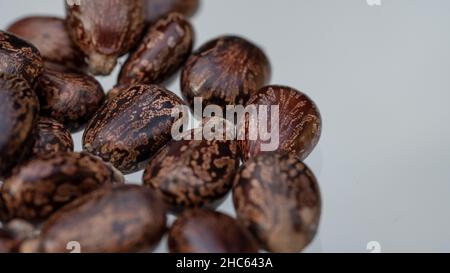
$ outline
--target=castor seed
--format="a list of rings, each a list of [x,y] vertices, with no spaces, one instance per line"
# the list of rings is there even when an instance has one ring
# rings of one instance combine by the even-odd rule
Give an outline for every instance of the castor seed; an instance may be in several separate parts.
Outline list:
[[[252,94],[256,92],[261,87],[268,83],[270,76],[270,65],[268,59],[262,50],[250,42],[242,38],[233,36],[224,36],[208,42],[195,52],[187,61],[182,72],[181,83],[182,94],[191,107],[193,107],[195,97],[202,97],[204,105],[214,104],[223,107],[236,104],[245,105]]]
[[[169,248],[172,253],[257,253],[258,247],[250,232],[242,226],[234,219],[224,214],[204,209],[196,209],[183,213],[175,222],[169,232]]]
[[[267,106],[266,111],[267,117],[271,117],[272,113],[271,106],[278,106],[278,114],[279,118],[277,126],[271,125],[271,119],[268,120],[268,127],[269,131],[273,131],[278,140],[278,147],[274,150],[294,153],[302,160],[306,159],[317,145],[321,136],[322,124],[322,120],[319,110],[314,102],[305,94],[292,88],[284,86],[268,86],[263,88],[253,95],[247,105],[262,106]],[[252,121],[249,116],[244,116],[245,121],[241,123],[238,129],[238,134],[242,136],[245,132],[245,137],[241,138],[240,145],[244,161],[263,152],[261,147],[264,142],[260,138],[254,139],[249,138],[252,134],[252,130],[258,129],[249,125]],[[260,111],[260,116],[263,116]]]
[[[150,158],[171,139],[171,132],[172,126],[176,120],[172,115],[174,108],[184,103],[173,93],[161,87],[154,85],[139,85],[131,86],[105,103],[92,119],[85,130],[83,138],[83,146],[86,151],[98,156],[111,163],[122,172],[126,174],[136,172],[145,168]]]
[[[24,40],[10,33],[0,31],[0,72],[3,73],[21,77],[27,81],[32,89],[33,89],[43,71],[43,61],[39,51],[35,46]]]
[[[69,242],[78,242],[82,253],[109,253],[126,252],[149,251],[159,242],[166,229],[166,213],[164,205],[159,196],[150,190],[139,186],[123,185],[112,187],[105,187],[76,200],[53,215],[43,226],[39,241],[40,252],[54,253],[67,252],[66,247]]]
[[[317,181],[310,169],[293,154],[264,153],[248,161],[241,169],[235,180],[235,186],[233,190],[233,199],[239,221],[252,232],[262,248],[272,252],[298,252],[304,249],[313,239],[317,231],[321,212],[321,197]]]
[[[7,176],[10,172],[14,165],[18,163],[23,155],[28,152],[29,143],[32,138],[32,133],[38,117],[39,107],[39,103],[35,93],[31,90],[27,81],[20,77],[13,76],[0,72],[0,162],[0,178]]]
[[[123,176],[109,164],[105,163],[97,157],[84,153],[61,152],[56,154],[50,154],[33,159],[16,169],[11,177],[6,179],[0,193],[0,197],[1,201],[4,205],[0,213],[0,220],[6,221],[16,218],[32,221],[40,221],[45,219],[64,205],[69,203],[77,198],[101,187],[105,185],[119,184],[124,182]]]
[[[194,35],[191,24],[181,15],[177,13],[172,13],[156,22],[156,24],[150,28],[137,50],[131,54],[121,70],[118,81],[118,85],[140,83],[158,84],[168,79],[185,62],[192,50]]]
[[[88,57],[89,68],[90,72],[96,75],[109,75],[117,64],[117,59],[128,52],[135,44],[141,36],[144,26],[144,19],[145,13],[144,0],[104,0],[100,1],[80,0],[76,5],[67,4],[67,25],[69,33],[75,43]]]
[[[80,73],[64,72],[54,70],[46,69],[39,81],[36,93],[39,98],[41,106],[41,111],[43,115],[53,118],[61,123],[72,132],[77,132],[83,129],[86,124],[101,106],[105,100],[105,94],[102,87],[94,77]]]
[[[33,44],[40,51],[46,66],[55,69],[63,69],[61,70],[71,69],[75,71],[84,71],[87,67],[84,54],[74,44],[68,34],[65,20],[56,17],[42,16],[31,16],[18,20],[8,27],[7,31],[20,37]]]

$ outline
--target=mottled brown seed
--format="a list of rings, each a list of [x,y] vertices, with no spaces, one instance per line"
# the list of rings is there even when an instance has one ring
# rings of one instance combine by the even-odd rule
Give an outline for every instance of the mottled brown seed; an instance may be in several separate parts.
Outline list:
[[[89,68],[90,72],[96,75],[109,75],[117,64],[117,59],[128,52],[135,44],[141,36],[144,25],[145,10],[144,5],[144,0],[105,0],[99,1],[81,0],[79,5],[71,5],[67,4],[67,17],[68,31],[75,43],[88,57]]]
[[[189,58],[182,72],[181,84],[182,94],[192,108],[195,97],[202,97],[205,105],[215,104],[223,107],[236,104],[244,105],[253,93],[263,86],[268,83],[270,76],[270,65],[268,59],[262,50],[250,42],[242,38],[233,36],[224,36],[206,43]]]
[[[35,89],[40,101],[42,114],[52,118],[60,122],[72,132],[77,132],[81,130],[101,106],[105,100],[105,95],[101,86],[97,80],[91,76],[80,73],[63,72],[47,69],[39,80],[38,88]]]
[[[100,157],[106,161],[110,162],[117,168],[124,173],[128,174],[144,169],[150,158],[171,139],[171,130],[176,118],[172,117],[172,112],[175,107],[183,104],[182,100],[171,92],[161,87],[154,85],[133,85],[106,102],[89,123],[83,137],[83,146],[85,150]]]
[[[27,82],[21,78],[10,76],[0,72],[0,162],[0,178],[7,176],[16,163],[18,163],[23,155],[28,149],[28,143],[32,137],[32,132],[38,116],[39,108],[39,103],[35,94],[30,88]]]
[[[87,67],[84,54],[75,46],[68,34],[65,20],[60,18],[44,16],[34,16],[21,19],[13,23],[7,30],[7,31],[20,37],[33,44],[40,52],[47,67],[62,69],[65,71],[67,68],[78,71],[84,71]]]
[[[298,252],[304,249],[313,239],[317,231],[321,212],[321,200],[319,188],[315,177],[309,168],[293,154],[265,153],[247,162],[242,168],[235,180],[235,187],[233,191],[233,199],[239,221],[250,230],[263,248],[272,252]]]
[[[148,189],[142,187],[129,185],[121,185],[123,186],[103,188],[77,200],[62,209],[50,218],[43,226],[40,238],[40,251],[52,253],[67,252],[66,247],[68,242],[75,241],[80,243],[82,253],[111,253],[144,251],[151,250],[160,240],[166,229],[166,213],[163,203],[157,194]]]
[[[289,87],[281,86],[267,86],[251,97],[247,105],[262,106],[268,106],[266,113],[269,120],[265,121],[268,126],[268,132],[273,131],[279,140],[279,145],[277,151],[291,152],[299,156],[301,160],[306,159],[317,145],[321,136],[322,122],[319,110],[314,102],[306,95],[301,92]],[[244,141],[240,141],[240,146],[243,156],[244,161],[261,153],[262,148],[261,144],[276,143],[272,138],[270,141],[263,141],[258,137],[256,140],[249,137],[252,133],[257,133],[259,129],[250,124],[256,124],[254,119],[247,115],[245,121],[238,126],[238,135],[241,136],[245,134]],[[279,131],[271,123],[271,117],[272,115],[271,106],[279,106]],[[259,116],[261,117],[263,112],[259,110]]]
[[[137,50],[132,53],[122,68],[118,81],[118,85],[127,84],[141,83],[158,84],[166,80],[175,73],[178,68],[185,62],[192,50],[194,37],[192,26],[183,16],[177,13],[172,13],[158,21],[155,25],[150,28]]]
[[[37,80],[43,71],[43,60],[37,48],[24,40],[12,34],[0,30],[0,72],[12,75],[23,77],[29,84],[31,88],[34,88]]]
[[[160,150],[154,157],[145,171],[143,181],[147,185],[161,193],[165,201],[175,212],[185,208],[199,207],[207,205],[216,205],[231,189],[234,176],[239,167],[240,162],[237,149],[237,144],[235,141],[205,140],[172,140],[168,145]],[[192,131],[187,134],[193,134]]]
[[[74,149],[74,145],[72,137],[70,133],[62,124],[51,118],[41,117],[38,122],[34,134],[34,144],[32,153],[31,157],[36,157],[49,154],[61,152],[72,152]]]
[[[234,219],[222,213],[201,209],[187,211],[176,220],[169,232],[169,248],[172,253],[255,253],[259,250],[250,232],[243,227]]]
[[[93,191],[105,185],[115,184],[124,182],[123,176],[109,164],[105,163],[98,158],[88,154],[83,154],[66,152],[62,152],[57,154],[51,154],[34,159],[16,169],[11,177],[6,180],[1,191],[0,198],[4,204],[4,208],[0,212],[0,219],[6,221],[16,218],[32,221],[40,221],[45,219],[64,205],[69,203],[77,198]]]
[[[176,12],[188,17],[194,15],[198,9],[200,4],[200,0],[145,0],[146,4],[146,21],[148,24],[152,24],[169,14],[169,13]]]

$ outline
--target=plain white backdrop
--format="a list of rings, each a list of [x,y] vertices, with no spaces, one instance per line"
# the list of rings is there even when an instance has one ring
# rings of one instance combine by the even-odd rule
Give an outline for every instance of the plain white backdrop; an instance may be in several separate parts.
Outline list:
[[[323,195],[323,212],[319,235],[307,252],[367,252],[367,243],[377,240],[383,252],[450,251],[450,0],[381,0],[381,6],[369,6],[366,0],[203,0],[201,9],[192,20],[196,30],[196,48],[208,40],[223,34],[239,34],[262,46],[270,58],[273,70],[272,83],[290,85],[308,94],[319,105],[324,121],[323,135],[320,144],[307,161],[318,177]],[[4,29],[17,18],[34,14],[64,15],[63,0],[1,0],[0,5],[0,28]],[[115,84],[117,70],[113,76],[100,79],[106,91]],[[233,214],[232,203],[228,200],[219,210]],[[179,79],[167,87],[179,95]],[[127,177],[129,181],[140,183],[141,173]],[[81,133],[75,136],[77,150],[81,149]],[[166,252],[165,240],[157,251]]]

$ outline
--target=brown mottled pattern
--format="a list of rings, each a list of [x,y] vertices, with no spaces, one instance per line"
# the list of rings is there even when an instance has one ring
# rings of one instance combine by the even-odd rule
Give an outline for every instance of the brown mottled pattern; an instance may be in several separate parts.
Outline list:
[[[302,161],[306,159],[317,145],[321,136],[322,124],[321,116],[319,110],[313,101],[306,95],[301,92],[289,87],[281,86],[268,86],[263,88],[256,94],[252,96],[248,104],[257,106],[264,105],[268,106],[268,127],[270,132],[272,126],[270,120],[271,115],[270,106],[279,105],[279,146],[278,151],[292,152],[298,155]],[[240,141],[240,147],[242,151],[244,161],[261,153],[261,140],[248,140],[250,128],[248,116],[245,123],[246,141]],[[245,128],[244,127],[237,128],[240,136]]]
[[[290,154],[268,153],[252,159],[244,165],[235,180],[235,187],[233,191],[233,198],[238,218],[253,234],[258,240],[263,248],[272,252],[298,252],[304,249],[313,239],[317,231],[321,212],[321,200],[319,186],[311,170],[294,155]]]
[[[84,55],[73,43],[66,29],[66,25],[65,20],[56,17],[36,16],[22,18],[14,23],[6,30],[26,40],[36,46],[40,52],[45,62],[48,63],[52,67],[58,67],[57,65],[63,66],[71,69],[83,71],[87,66]]]
[[[98,156],[111,163],[118,169],[127,174],[143,170],[151,157],[171,139],[171,132],[172,126],[175,120],[172,116],[172,112],[173,108],[184,103],[178,97],[171,92],[161,87],[154,85],[133,85],[108,101],[96,114],[88,125],[83,137],[83,145],[85,150]]]
[[[43,115],[50,117],[60,122],[72,132],[77,132],[81,130],[92,117],[95,113],[102,105],[105,100],[105,94],[99,82],[93,77],[80,73],[63,72],[47,69],[39,80],[39,84],[36,93],[40,99],[41,107],[41,111]]]
[[[32,137],[32,131],[36,122],[39,110],[39,102],[33,91],[29,87],[28,83],[23,79],[7,75],[0,72],[0,159],[0,178],[8,175],[14,165],[18,162],[19,158],[25,151],[28,146],[27,143]]]
[[[12,34],[0,30],[0,72],[22,77],[29,83],[32,88],[34,88],[38,78],[43,72],[43,62],[40,54],[36,47]]]
[[[17,251],[20,243],[15,237],[13,233],[6,229],[2,228],[0,228],[0,253],[12,253]]]
[[[89,69],[92,74],[110,75],[117,62],[118,57],[127,53],[135,44],[141,36],[144,25],[145,10],[144,5],[144,0],[104,0],[100,1],[80,0],[80,5],[67,6],[67,21],[69,33],[73,39],[76,45],[80,47],[89,59]]]
[[[146,21],[148,24],[152,24],[159,20],[160,18],[164,17],[170,13],[177,12],[186,16],[192,16],[198,9],[200,4],[200,0],[145,0],[146,4]]]
[[[83,153],[78,153],[63,152],[55,154],[51,154],[34,159],[16,169],[11,177],[6,180],[2,188],[0,196],[4,203],[4,208],[0,213],[0,220],[9,220],[13,218],[18,218],[33,221],[45,220],[49,216],[61,207],[77,198],[101,187],[107,185],[124,182],[123,176],[109,164],[105,163],[100,159],[91,155]]]
[[[207,43],[195,52],[188,60],[182,72],[181,87],[183,95],[190,105],[192,106],[195,97],[202,97],[205,105],[214,104],[225,107],[230,104],[237,104],[244,105],[253,93],[263,86],[268,83],[270,76],[270,65],[268,59],[262,50],[255,45],[244,39],[232,36],[224,36]]]
[[[172,253],[256,253],[258,250],[257,244],[248,230],[243,227],[234,219],[226,215],[221,213],[203,209],[197,209],[195,210],[187,211],[176,220],[169,232],[169,248]]]
[[[74,149],[74,145],[72,137],[69,131],[61,124],[55,120],[49,118],[41,117],[38,122],[35,131],[34,144],[32,153],[32,157],[42,156],[43,155],[61,152],[72,152]]]
[[[185,62],[192,50],[194,37],[192,26],[181,14],[173,13],[158,21],[155,25],[151,27],[136,51],[132,53],[122,68],[118,81],[118,85],[126,84],[143,83],[158,84],[168,79]]]
[[[62,209],[50,218],[43,226],[40,238],[41,244],[41,251],[53,253],[67,252],[66,247],[67,243],[73,241],[80,242],[82,253],[107,253],[132,252],[150,250],[159,242],[166,229],[166,215],[163,203],[155,193],[143,187],[128,185],[123,185],[116,187],[107,187],[94,192],[75,201]]]
[[[191,207],[200,207],[206,205],[216,205],[213,203],[221,200],[231,189],[234,176],[239,166],[240,162],[237,150],[237,145],[235,141],[218,141],[220,140],[209,141],[205,140],[199,141],[194,140],[190,141],[185,140],[179,141],[173,140],[157,153],[151,161],[145,171],[143,180],[145,184],[160,192],[169,206],[175,211]]]

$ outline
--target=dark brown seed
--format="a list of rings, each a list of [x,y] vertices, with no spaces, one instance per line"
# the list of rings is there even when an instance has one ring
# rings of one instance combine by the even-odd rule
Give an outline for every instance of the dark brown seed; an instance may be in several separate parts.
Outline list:
[[[306,95],[292,88],[283,86],[268,86],[261,89],[257,94],[253,95],[247,105],[253,105],[259,108],[259,106],[268,106],[267,111],[268,123],[268,132],[273,131],[279,139],[279,145],[277,151],[291,152],[299,156],[301,160],[306,159],[317,145],[321,136],[322,122],[319,110],[313,101]],[[238,126],[239,137],[245,132],[245,141],[240,141],[240,146],[243,156],[244,161],[261,153],[262,148],[261,145],[268,142],[262,141],[258,136],[257,140],[248,138],[253,130],[257,130],[259,128],[250,126],[250,117],[247,115],[245,122]],[[271,121],[271,106],[279,106],[279,130],[272,126]]]
[[[154,157],[145,171],[143,180],[145,184],[160,192],[169,206],[176,212],[184,208],[200,207],[206,205],[217,205],[213,203],[220,201],[231,189],[234,176],[239,167],[240,162],[237,149],[237,145],[236,141],[218,140],[209,141],[205,140],[173,140],[157,153]]]
[[[49,219],[43,226],[40,238],[41,251],[53,253],[67,252],[66,247],[68,243],[74,241],[80,243],[81,253],[110,253],[143,251],[152,249],[160,240],[166,229],[166,214],[164,206],[158,195],[148,189],[139,186],[123,185],[121,186],[103,188],[77,200],[62,209]]]
[[[148,24],[152,24],[169,14],[169,13],[176,12],[188,17],[194,15],[198,9],[200,4],[200,0],[146,0],[146,21]]]
[[[173,225],[169,233],[169,248],[172,253],[256,253],[258,248],[250,232],[243,227],[234,219],[221,213],[202,209],[188,211],[179,217]]]
[[[29,43],[19,38],[12,34],[0,31],[0,72],[12,75],[23,77],[29,84],[31,88],[34,88],[37,80],[43,71],[43,61],[38,49]]]
[[[223,107],[236,104],[244,105],[253,93],[263,86],[268,83],[270,76],[270,64],[264,52],[255,45],[244,39],[232,36],[225,36],[206,43],[189,58],[182,72],[181,87],[183,95],[192,108],[195,97],[202,97],[204,105],[216,104]]]
[[[36,157],[48,154],[56,153],[61,152],[72,152],[74,149],[74,145],[72,137],[69,131],[61,124],[55,120],[49,118],[41,117],[38,122],[35,133],[34,144],[32,153],[32,157]]]
[[[109,100],[96,114],[87,127],[83,137],[83,145],[85,150],[100,157],[106,161],[110,162],[121,171],[126,174],[136,172],[145,168],[150,158],[171,139],[171,134],[172,126],[176,120],[172,115],[173,108],[184,104],[178,97],[171,92],[161,87],[154,85],[133,85],[115,97]]]
[[[319,188],[315,177],[309,168],[294,155],[290,154],[266,153],[248,161],[242,168],[235,180],[235,187],[233,191],[234,202],[239,221],[250,230],[263,248],[272,252],[298,252],[304,249],[313,239],[317,231],[321,212],[321,200]]]
[[[144,0],[107,0],[97,1],[81,0],[79,5],[67,5],[67,16],[68,30],[76,45],[81,48],[88,57],[89,67],[90,72],[96,75],[109,75],[116,65],[118,57],[127,53],[135,44],[141,36],[144,25],[145,10],[144,5]]]
[[[169,78],[185,62],[192,50],[194,37],[192,26],[183,16],[177,13],[172,13],[160,20],[153,26],[149,30],[138,49],[132,53],[122,68],[118,81],[118,85],[127,84],[142,83],[157,84],[161,83]]]
[[[84,74],[63,72],[47,69],[40,79],[36,92],[40,100],[41,106],[41,111],[43,115],[50,117],[60,122],[72,132],[80,131],[92,117],[101,106],[105,99],[105,95],[101,86],[95,78]]]
[[[0,197],[4,204],[3,211],[0,211],[0,219],[5,221],[16,218],[32,221],[40,221],[45,219],[57,210],[66,204],[81,196],[91,192],[105,185],[115,184],[124,182],[123,176],[109,164],[107,164],[98,158],[88,154],[71,153],[64,152],[56,154],[51,154],[34,159],[16,169],[12,176],[6,180],[2,189]]]
[[[61,68],[65,67],[73,70],[84,71],[87,66],[84,55],[74,44],[68,34],[65,20],[60,18],[43,16],[35,16],[31,17],[27,17],[17,21],[10,26],[7,31],[16,35],[35,45],[42,55],[43,59],[47,66],[54,68],[57,67]]]
[[[27,149],[28,143],[32,137],[32,132],[38,116],[39,108],[39,103],[35,94],[30,88],[26,81],[20,78],[10,76],[0,72],[0,162],[0,178],[8,175],[11,170],[23,154]]]

